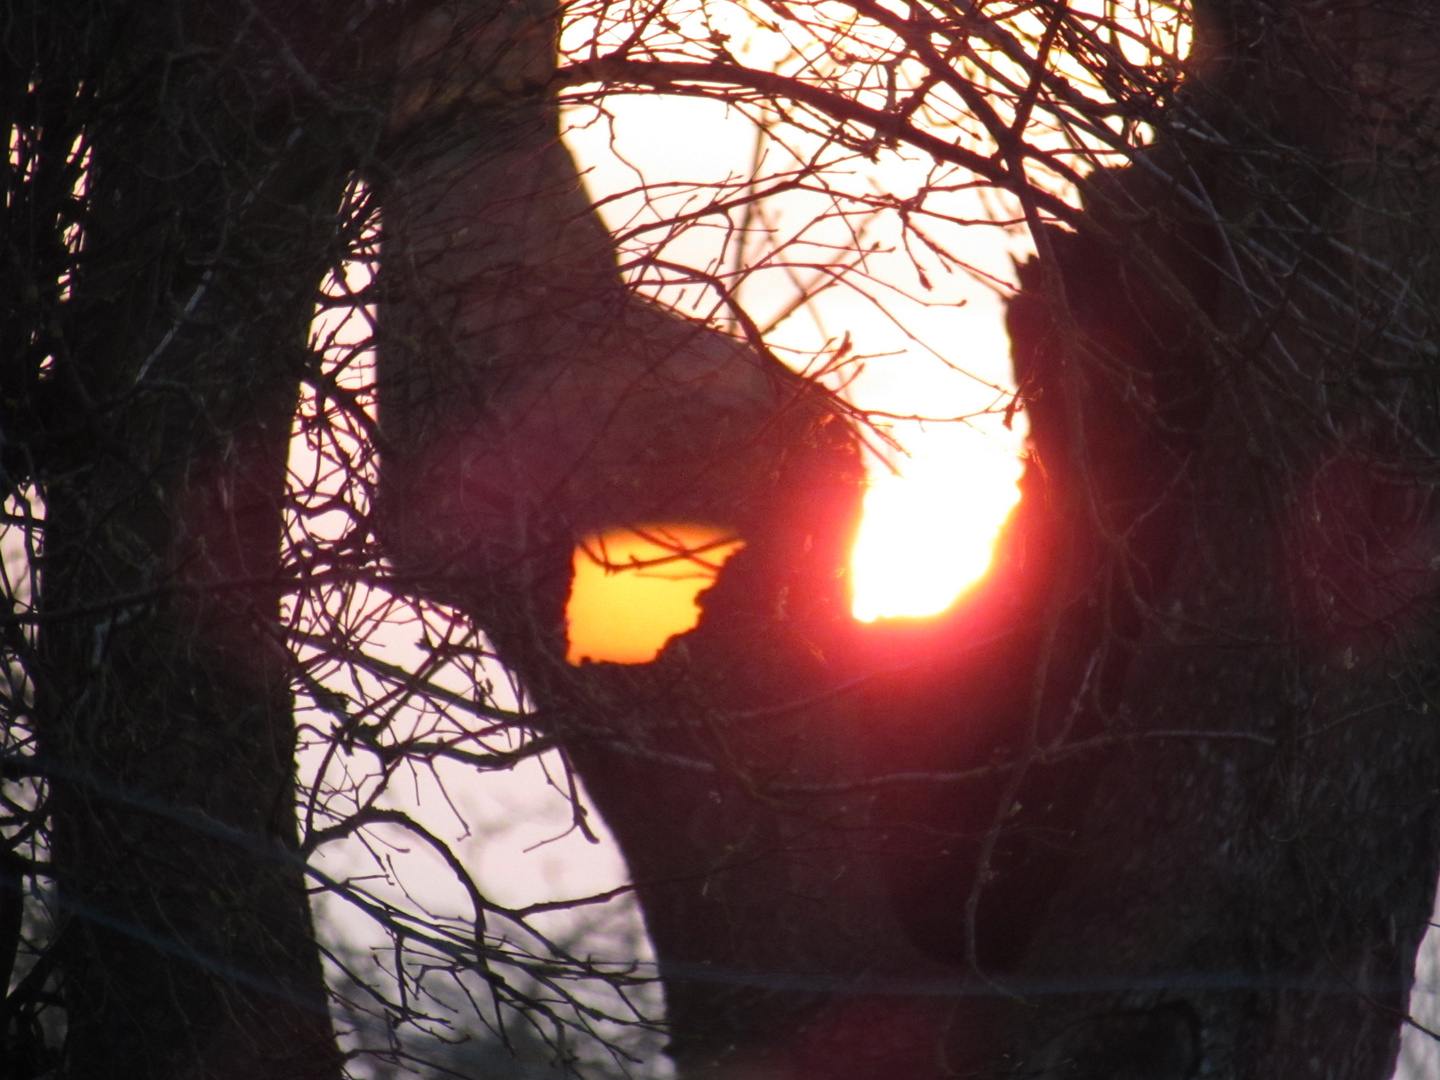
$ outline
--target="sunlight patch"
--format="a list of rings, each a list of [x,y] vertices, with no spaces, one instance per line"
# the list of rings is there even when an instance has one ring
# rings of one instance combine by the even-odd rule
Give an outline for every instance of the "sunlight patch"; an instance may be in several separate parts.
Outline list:
[[[696,597],[713,583],[727,559],[745,545],[732,533],[712,527],[670,524],[611,530],[588,538],[575,548],[573,563],[574,575],[567,609],[568,661],[574,665],[586,660],[631,664],[650,663],[671,637],[693,629],[701,617]]]

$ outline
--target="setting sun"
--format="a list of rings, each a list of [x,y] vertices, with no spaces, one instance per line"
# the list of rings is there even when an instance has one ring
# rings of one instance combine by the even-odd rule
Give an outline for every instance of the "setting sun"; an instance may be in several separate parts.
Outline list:
[[[693,629],[699,620],[698,594],[712,583],[726,561],[743,546],[743,541],[724,531],[702,526],[672,524],[613,530],[588,538],[574,550],[572,590],[567,608],[568,659],[573,665],[585,660],[632,664],[649,663],[672,636]]]
[[[901,466],[901,473],[883,472],[873,478],[866,494],[861,528],[851,559],[854,616],[865,622],[884,617],[916,617],[936,614],[948,608],[966,588],[987,571],[998,531],[1018,498],[1019,461],[996,446],[956,433],[960,437],[934,438]]]
[[[867,622],[881,618],[930,616],[946,609],[989,568],[996,535],[1018,497],[1019,461],[998,446],[961,429],[917,439],[917,452],[905,461],[900,472],[883,471],[873,478],[866,494],[862,524],[851,558],[854,617]],[[585,660],[629,664],[650,663],[671,637],[694,629],[699,619],[698,594],[711,585],[727,560],[744,545],[743,540],[713,527],[672,524],[609,531],[588,538],[574,550],[572,588],[567,608],[568,662],[578,664]]]

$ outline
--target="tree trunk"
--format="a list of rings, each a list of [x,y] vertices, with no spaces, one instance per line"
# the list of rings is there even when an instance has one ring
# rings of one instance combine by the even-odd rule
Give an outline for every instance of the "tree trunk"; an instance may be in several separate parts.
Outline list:
[[[335,45],[336,14],[305,5],[268,12],[251,5],[95,4],[62,27],[37,10],[27,14],[38,80],[50,79],[57,132],[72,124],[88,155],[81,250],[44,386],[46,427],[29,442],[46,516],[34,681],[39,762],[49,784],[66,1028],[62,1074],[75,1077],[337,1077],[340,1070],[296,839],[289,655],[280,624],[282,515],[289,436],[299,377],[312,362],[307,340],[318,285],[335,258],[335,210],[367,135],[359,97],[339,104],[336,77],[385,59],[362,55],[367,28]]]
[[[1440,534],[1433,504],[1436,372],[1433,362],[1436,156],[1426,137],[1437,116],[1436,20],[1419,5],[1215,4],[1201,6],[1195,71],[1173,125],[1136,166],[1095,178],[1089,213],[1097,235],[1048,234],[1024,281],[1038,293],[1012,309],[1019,374],[1031,387],[1036,445],[1051,477],[1093,494],[1070,528],[1095,539],[1095,597],[1113,628],[1098,641],[1114,692],[1093,697],[1100,729],[1125,743],[1097,773],[1063,876],[1016,973],[1056,994],[1012,1021],[1021,1062],[1059,1075],[1385,1077],[1393,1064],[1416,951],[1431,910],[1437,869],[1439,732],[1427,711],[1436,686],[1433,588]]]

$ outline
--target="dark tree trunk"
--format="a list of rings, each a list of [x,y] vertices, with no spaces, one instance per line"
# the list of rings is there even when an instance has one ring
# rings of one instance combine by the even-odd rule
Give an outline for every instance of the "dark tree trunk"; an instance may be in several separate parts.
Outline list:
[[[12,57],[27,56],[53,114],[39,122],[84,141],[88,195],[72,292],[50,329],[51,360],[34,386],[33,431],[7,434],[24,448],[46,512],[34,681],[40,768],[50,782],[51,864],[58,887],[60,965],[67,1021],[61,1074],[74,1077],[337,1077],[340,1068],[296,841],[289,657],[280,625],[282,509],[290,428],[318,285],[339,254],[334,214],[372,123],[353,74],[386,59],[363,54],[366,26],[348,38],[334,32],[343,14],[322,5],[112,4],[51,15],[46,4],[13,13]]]
[[[1107,732],[1132,736],[1099,772],[1064,880],[1018,969],[1027,976],[1115,987],[1059,1000],[1023,1018],[1024,1060],[1069,1075],[1186,1075],[1384,1077],[1393,1063],[1416,950],[1431,910],[1437,866],[1439,731],[1427,711],[1436,687],[1434,577],[1440,534],[1433,499],[1438,387],[1433,359],[1437,178],[1433,144],[1440,26],[1424,5],[1204,4],[1195,72],[1176,122],[1141,164],[1097,179],[1089,220],[1119,241],[1052,235],[1029,279],[1049,311],[1013,308],[1021,373],[1061,400],[1034,408],[1036,442],[1053,475],[1093,474],[1101,513],[1071,527],[1100,539],[1113,627],[1104,647],[1124,662],[1102,718]]]

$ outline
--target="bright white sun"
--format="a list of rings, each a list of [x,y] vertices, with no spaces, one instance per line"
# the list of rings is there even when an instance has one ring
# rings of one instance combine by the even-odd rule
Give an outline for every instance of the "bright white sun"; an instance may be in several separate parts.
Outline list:
[[[862,524],[852,555],[853,615],[864,622],[887,617],[921,617],[944,611],[989,568],[998,531],[1017,500],[1020,462],[1012,455],[967,428],[914,439],[913,456],[901,462],[899,475],[886,471],[873,476],[865,498]]]

